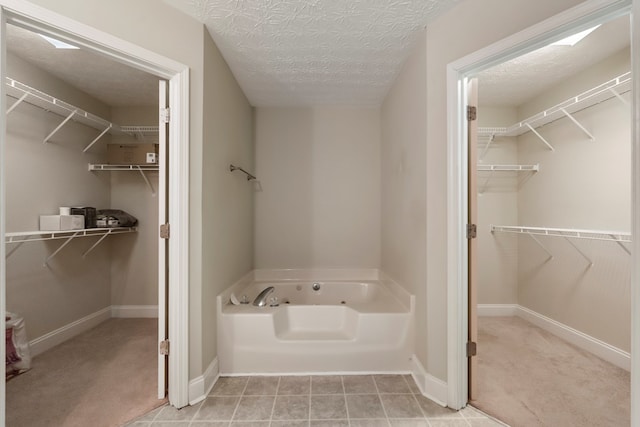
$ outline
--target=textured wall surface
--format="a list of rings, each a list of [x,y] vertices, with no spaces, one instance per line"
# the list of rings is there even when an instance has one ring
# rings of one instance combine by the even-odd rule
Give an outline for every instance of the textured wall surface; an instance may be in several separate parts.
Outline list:
[[[230,0],[164,0],[205,23],[251,103],[255,106],[283,106],[325,104],[366,105],[379,106],[384,97],[414,45],[416,35],[431,20],[459,1],[454,0]]]

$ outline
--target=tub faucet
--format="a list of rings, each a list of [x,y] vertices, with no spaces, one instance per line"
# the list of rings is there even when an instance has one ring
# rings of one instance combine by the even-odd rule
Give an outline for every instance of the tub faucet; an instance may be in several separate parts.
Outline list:
[[[267,297],[270,293],[274,291],[274,287],[273,286],[269,286],[260,292],[260,293],[255,299],[253,303],[254,306],[262,307],[267,305]]]

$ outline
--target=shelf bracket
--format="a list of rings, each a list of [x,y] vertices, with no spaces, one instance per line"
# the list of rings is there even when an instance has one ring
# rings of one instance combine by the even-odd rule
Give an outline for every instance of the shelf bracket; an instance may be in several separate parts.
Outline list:
[[[47,143],[51,137],[61,129],[67,122],[73,118],[73,117],[77,112],[77,110],[73,110],[69,115],[68,117],[64,119],[62,123],[61,123],[44,139],[43,143]]]
[[[6,253],[5,259],[7,259],[15,252],[21,247],[24,242],[24,241],[20,242],[17,242],[16,246]],[[10,243],[9,241],[8,243]]]
[[[52,259],[65,247],[77,236],[79,232],[75,233],[65,240],[65,242],[60,245],[52,254],[47,257],[43,265],[43,267],[47,267],[49,261]]]
[[[156,193],[151,183],[145,173],[140,167],[141,166],[137,166],[137,170],[139,171],[150,190],[152,194],[152,196],[156,196]]]
[[[555,151],[554,149],[546,139],[528,123],[524,123],[524,125],[538,137],[551,151]]]
[[[487,187],[495,172],[496,171],[492,168],[489,175],[485,181],[480,192],[478,193],[482,194],[485,192]]]
[[[567,242],[572,246],[573,246],[576,251],[589,263],[588,268],[592,267],[594,263],[593,262],[582,250],[578,248],[578,246],[567,237],[564,237]]]
[[[550,260],[553,259],[553,256],[551,252],[531,233],[525,233],[534,240],[540,248],[542,248],[547,254],[549,256],[545,262]]]
[[[103,235],[88,249],[82,254],[83,259],[84,258],[94,249],[106,238],[113,232],[110,229],[108,232]]]
[[[610,235],[615,242],[629,255],[631,255],[631,251],[624,245],[622,241],[620,241],[618,237],[614,235]]]
[[[563,108],[559,109],[577,126],[586,134],[591,141],[595,141],[595,137],[580,123],[579,123],[577,119]]]
[[[609,90],[613,93],[615,97],[619,99],[625,106],[630,107],[630,103],[626,100],[613,88],[609,88]]]
[[[494,140],[495,139],[495,135],[493,132],[489,137],[488,141],[484,148],[483,149],[482,153],[480,155],[480,159],[484,159],[485,156],[490,146]]]
[[[6,112],[6,115],[8,115],[20,104],[24,101],[29,94],[29,92],[25,92],[15,103],[10,106]]]
[[[108,127],[101,132],[95,139],[84,148],[83,153],[88,151],[97,141],[109,131],[113,128],[113,124],[111,122]]]

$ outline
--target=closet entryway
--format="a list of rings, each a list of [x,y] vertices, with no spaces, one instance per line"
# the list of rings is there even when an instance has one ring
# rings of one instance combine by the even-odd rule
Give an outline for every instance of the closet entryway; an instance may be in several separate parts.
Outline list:
[[[161,134],[158,124],[158,78],[73,46],[52,46],[52,41],[23,28],[7,25],[7,84],[6,193],[6,279],[7,311],[24,320],[32,358],[31,369],[9,380],[6,385],[7,425],[119,425],[163,403],[158,397],[159,386],[164,394],[164,370],[159,376],[157,343],[159,333],[158,322],[160,258],[158,228],[160,207],[166,208],[162,153],[154,158]],[[85,224],[79,229],[53,231],[40,223],[40,215],[55,215],[64,207],[91,207],[123,211],[139,220],[137,224],[128,224],[126,215],[118,212],[105,213],[107,224]]]
[[[551,45],[477,74],[479,86],[477,164],[478,220],[478,291],[477,394],[471,404],[511,425],[628,425],[629,418],[631,222],[631,128],[629,104],[631,86],[629,18],[624,16],[595,27],[580,42]]]

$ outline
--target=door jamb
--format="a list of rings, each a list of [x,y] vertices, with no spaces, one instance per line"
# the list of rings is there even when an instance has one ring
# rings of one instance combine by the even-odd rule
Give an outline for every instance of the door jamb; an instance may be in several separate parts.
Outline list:
[[[466,80],[471,75],[549,44],[581,29],[589,28],[595,21],[629,13],[633,2],[632,28],[640,28],[640,0],[588,0],[568,10],[449,64],[447,68],[447,115],[448,139],[447,156],[448,160],[447,205],[450,220],[447,227],[448,258],[447,273],[447,337],[448,406],[454,409],[460,409],[467,405],[467,360],[465,350],[467,335],[467,314],[468,302],[466,288],[468,279],[467,258],[467,241],[464,233],[467,215],[467,175],[468,171],[466,141],[467,126],[465,113],[466,103]],[[632,425],[640,424],[640,404],[634,396],[640,393],[640,314],[640,241],[634,237],[632,255],[632,362],[631,379]],[[633,193],[632,210],[633,214],[632,235],[636,236],[636,230],[640,231],[640,141],[640,55],[632,55],[632,77],[635,96],[632,103],[633,118],[632,123],[633,128],[632,147],[633,154],[632,177]],[[640,46],[640,31],[632,31],[632,51],[637,51]]]
[[[170,171],[167,188],[171,198],[168,215],[171,219],[172,236],[169,240],[169,256],[171,267],[168,274],[169,286],[169,305],[168,309],[169,331],[172,353],[169,359],[169,385],[168,398],[170,403],[178,408],[188,405],[189,372],[188,368],[189,354],[188,330],[189,318],[189,173],[189,68],[185,65],[136,45],[36,5],[19,0],[0,0],[3,30],[5,22],[13,21],[24,27],[31,27],[41,32],[103,54],[114,60],[121,62],[169,81],[171,117],[170,140],[177,142],[169,145],[169,165]],[[0,327],[4,335],[6,304],[5,268],[0,273]],[[5,195],[3,186],[0,190],[0,231],[4,232],[5,221],[4,200]],[[0,160],[0,184],[4,186],[4,155]],[[0,131],[0,154],[5,146],[6,133]],[[0,398],[0,415],[5,416],[5,400]],[[5,244],[3,238],[0,251],[4,263]],[[3,67],[0,81],[4,83],[5,71]],[[4,87],[0,93],[4,95]]]

